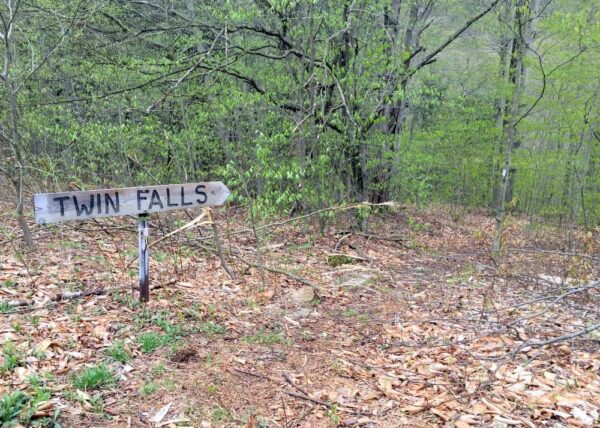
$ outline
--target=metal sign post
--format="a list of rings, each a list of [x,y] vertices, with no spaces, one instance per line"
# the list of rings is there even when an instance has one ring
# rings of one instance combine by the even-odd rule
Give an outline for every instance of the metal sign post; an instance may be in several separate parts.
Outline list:
[[[229,189],[221,182],[191,183],[125,188],[38,194],[34,195],[35,221],[39,224],[55,223],[73,220],[85,220],[100,217],[138,215],[139,277],[140,300],[145,302],[149,301],[149,269],[148,220],[151,213],[178,209],[199,208],[222,205],[230,194]]]
[[[150,297],[149,280],[149,258],[148,237],[149,231],[148,226],[149,222],[147,214],[141,214],[138,218],[138,247],[139,253],[138,252],[139,261],[139,285],[140,301],[148,302]]]

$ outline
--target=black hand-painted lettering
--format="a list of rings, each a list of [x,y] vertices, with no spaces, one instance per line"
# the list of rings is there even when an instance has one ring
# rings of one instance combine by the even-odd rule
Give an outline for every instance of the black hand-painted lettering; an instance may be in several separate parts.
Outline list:
[[[53,198],[54,201],[58,201],[60,205],[60,210],[61,216],[64,216],[64,201],[70,199],[70,197],[68,196],[64,196],[62,197],[57,197]]]
[[[152,192],[149,208],[149,209],[153,209],[152,208],[155,204],[160,206],[161,209],[164,208],[159,194],[157,190],[154,189]]]
[[[171,203],[170,196],[170,189],[168,188],[166,189],[167,201],[167,206],[170,207],[178,206],[178,204],[176,203]]]
[[[188,206],[193,204],[193,202],[185,202],[185,192],[184,187],[181,187],[181,193],[180,191],[181,197],[181,206]]]
[[[208,199],[207,194],[201,190],[206,188],[206,186],[201,184],[199,185],[197,185],[195,189],[195,193],[199,195],[201,197],[196,200],[198,203],[199,204],[204,204],[207,200]]]
[[[143,197],[142,195],[143,193],[147,193],[150,191],[148,190],[137,190],[137,204],[138,210],[141,210],[141,201],[147,199],[147,197]]]
[[[101,199],[101,194],[97,194],[96,196],[97,210],[98,214],[101,214],[101,206],[102,208]]]
[[[108,215],[109,212],[109,203],[115,213],[119,213],[120,206],[119,205],[119,196],[118,192],[115,192],[115,201],[111,198],[110,194],[106,193],[105,196],[105,210]]]
[[[87,205],[83,203],[80,205],[79,204],[76,196],[73,196],[73,200],[76,210],[76,214],[78,217],[84,214],[87,216],[91,215],[93,212],[94,207],[95,195],[91,194],[93,195],[90,195],[90,201],[89,206],[85,206]]]

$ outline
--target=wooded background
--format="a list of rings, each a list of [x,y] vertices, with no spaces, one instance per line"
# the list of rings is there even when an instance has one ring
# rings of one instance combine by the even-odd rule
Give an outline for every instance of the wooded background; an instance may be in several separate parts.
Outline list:
[[[600,222],[600,20],[600,8],[596,0],[474,0],[296,1],[286,0],[226,1],[160,0],[106,1],[6,0],[1,3],[0,171],[17,196],[16,212],[26,230],[22,191],[60,191],[71,181],[83,188],[222,179],[234,192],[234,199],[270,214],[320,209],[340,202],[397,200],[417,203],[444,202],[494,209],[500,229],[507,208],[547,217],[564,224],[594,226]]]

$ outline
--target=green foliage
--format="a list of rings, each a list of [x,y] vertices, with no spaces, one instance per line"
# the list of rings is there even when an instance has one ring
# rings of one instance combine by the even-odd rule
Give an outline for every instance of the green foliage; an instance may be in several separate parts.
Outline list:
[[[157,349],[165,345],[168,341],[166,337],[160,334],[153,332],[148,332],[141,334],[138,338],[138,342],[143,353],[153,353]]]
[[[40,419],[31,421],[40,403],[47,401],[51,398],[51,394],[49,390],[38,384],[36,384],[30,396],[20,390],[9,394],[4,392],[0,398],[0,426],[4,427],[29,425],[30,423],[34,426],[42,426],[60,428],[60,424],[56,421],[61,410],[56,410],[53,417]]]
[[[158,363],[157,365],[152,368],[152,375],[155,376],[159,376],[165,372],[166,370],[165,366],[161,363]]]
[[[258,332],[252,335],[248,335],[244,337],[244,341],[251,344],[271,345],[278,344],[283,344],[288,343],[288,339],[286,339],[283,333],[279,332],[270,332],[260,329]]]
[[[17,424],[19,418],[28,403],[30,399],[28,396],[21,391],[16,391],[11,394],[5,393],[0,397],[0,422],[2,422],[2,426],[9,426],[13,424]]]
[[[327,256],[327,264],[330,266],[335,267],[346,264],[350,264],[355,263],[357,259],[356,258],[341,254],[332,254]]]
[[[331,405],[328,410],[328,415],[333,424],[337,426],[341,423],[341,418],[339,414],[338,404],[336,403],[332,405]]]
[[[173,323],[168,320],[162,313],[156,315],[153,321],[154,324],[162,328],[166,334],[166,340],[169,341],[176,340],[186,335],[186,331],[184,327],[178,324]]]
[[[112,360],[124,364],[131,360],[131,356],[129,351],[125,347],[124,343],[120,342],[114,342],[110,347],[105,350],[105,354]]]
[[[0,313],[7,313],[12,311],[15,309],[6,301],[0,301]]]
[[[201,323],[200,330],[205,334],[210,337],[215,335],[224,334],[226,333],[226,328],[214,322],[209,322]]]
[[[126,2],[107,2],[85,12],[95,28],[78,25],[82,12],[78,2],[49,0],[42,6],[18,9],[10,50],[0,49],[0,60],[11,60],[9,80],[17,90],[18,123],[24,184],[36,189],[61,190],[71,181],[84,188],[204,180],[224,180],[233,191],[232,201],[246,205],[256,218],[316,210],[351,201],[401,200],[421,205],[437,202],[492,208],[502,171],[505,124],[511,113],[499,107],[510,102],[515,86],[502,67],[501,49],[519,30],[502,18],[503,2],[469,29],[468,34],[444,46],[446,38],[477,12],[462,2],[434,2],[430,11],[412,23],[414,1],[400,8],[397,32],[382,23],[390,2],[371,1],[348,14],[344,2],[273,1],[267,6],[248,0],[233,2],[172,2],[172,13],[158,15],[152,3],[140,3],[134,15]],[[528,79],[521,103],[524,110],[534,107],[517,125],[518,141],[514,151],[513,195],[522,201],[516,210],[592,225],[600,223],[600,164],[598,83],[600,26],[595,0],[573,2],[558,0],[535,16],[527,1],[521,11],[533,19],[538,58],[529,51],[525,59]],[[0,148],[0,171],[16,171],[14,146],[9,143]],[[12,122],[10,110],[0,109],[0,129],[11,131]],[[419,39],[407,40],[405,27],[413,24]],[[445,48],[427,64],[421,62],[440,45]],[[221,28],[227,23],[227,34],[214,38],[212,28]],[[359,223],[366,223],[368,212],[358,212]],[[322,229],[333,212],[319,217]],[[0,88],[0,99],[8,100],[5,85]],[[178,338],[184,331],[169,330],[166,334]],[[7,302],[0,302],[0,311],[10,312]]]
[[[2,287],[9,288],[13,288],[17,286],[19,284],[15,281],[11,280],[6,280],[2,282]]]
[[[114,374],[106,364],[101,364],[99,365],[91,366],[84,369],[78,374],[74,376],[72,383],[75,388],[83,390],[89,390],[109,387],[116,384],[117,380]]]
[[[152,382],[146,382],[148,383],[144,383],[140,389],[140,394],[144,397],[151,395],[157,392],[158,390],[158,386],[156,383]]]
[[[225,409],[221,407],[218,407],[212,410],[212,418],[214,422],[219,423],[224,422],[225,419],[229,416],[229,412]]]
[[[6,341],[2,347],[2,351],[3,361],[0,367],[0,373],[5,373],[11,371],[15,368],[20,366],[24,364],[24,357],[23,352],[20,351],[12,341]]]

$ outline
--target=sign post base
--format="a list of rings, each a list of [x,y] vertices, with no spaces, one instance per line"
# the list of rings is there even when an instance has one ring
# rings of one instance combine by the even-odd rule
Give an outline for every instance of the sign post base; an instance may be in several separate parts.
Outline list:
[[[139,257],[139,284],[140,302],[148,302],[150,298],[149,281],[149,259],[148,236],[149,231],[148,224],[148,214],[140,214],[138,218],[138,235]]]

